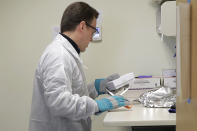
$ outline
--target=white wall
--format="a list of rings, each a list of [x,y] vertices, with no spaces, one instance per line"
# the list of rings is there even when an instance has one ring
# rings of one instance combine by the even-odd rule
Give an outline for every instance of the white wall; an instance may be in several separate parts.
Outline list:
[[[32,84],[34,72],[40,56],[45,47],[53,38],[52,28],[59,25],[62,14],[66,6],[76,0],[61,0],[57,1],[39,0],[0,0],[0,38],[1,42],[0,55],[0,90],[0,130],[5,131],[28,131],[28,125],[32,93]],[[172,57],[174,52],[175,38],[167,39],[163,42],[162,42],[156,32],[156,23],[155,19],[156,9],[151,3],[151,0],[126,0],[122,1],[118,0],[83,0],[102,12],[103,19],[102,22],[103,33],[102,42],[90,44],[86,52],[82,54],[82,58],[89,69],[86,70],[87,80],[91,81],[99,77],[104,77],[115,72],[122,74],[133,71],[138,75],[146,74],[149,75],[161,75],[161,70],[165,68],[175,68],[175,61]],[[120,130],[125,131],[130,129],[128,128],[114,128],[102,126],[102,120],[105,114],[98,117],[93,117],[93,130]]]
[[[89,80],[93,80],[94,76],[99,77],[105,76],[114,72],[122,74],[132,71],[139,75],[161,75],[161,70],[165,68],[175,68],[175,61],[172,57],[175,50],[173,46],[175,45],[175,38],[168,39],[164,39],[168,43],[162,42],[160,38],[156,32],[156,8],[152,5],[151,0],[125,0],[121,2],[119,0],[109,1],[111,0],[103,2],[96,3],[93,3],[93,5],[103,12],[103,41],[100,43],[94,43],[90,45],[86,53],[83,54],[83,58],[84,62],[89,68],[86,72]]]

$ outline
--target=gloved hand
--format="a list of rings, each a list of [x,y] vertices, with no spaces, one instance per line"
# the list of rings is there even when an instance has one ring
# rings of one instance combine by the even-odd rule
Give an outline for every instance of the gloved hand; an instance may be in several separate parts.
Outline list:
[[[110,88],[112,88],[112,89],[114,88],[109,86],[113,86],[113,84],[107,84],[107,83],[116,79],[120,77],[120,75],[116,73],[114,74],[113,74],[109,76],[105,79],[96,79],[94,83],[95,87],[97,91],[98,95],[107,93],[106,90],[106,88],[110,90]]]
[[[131,102],[123,97],[124,96],[120,96],[116,95],[118,96],[111,96],[107,98],[103,98],[99,100],[96,100],[98,106],[99,112],[102,112],[118,108],[119,107],[131,105]]]

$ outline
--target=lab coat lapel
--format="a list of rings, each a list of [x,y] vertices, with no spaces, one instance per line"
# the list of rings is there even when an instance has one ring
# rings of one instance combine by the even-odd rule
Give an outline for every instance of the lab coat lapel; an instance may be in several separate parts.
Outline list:
[[[69,41],[59,34],[57,36],[57,40],[60,40],[64,48],[78,61],[83,65],[83,63],[80,57],[79,58],[79,54],[77,52],[70,43]]]
[[[85,90],[84,90],[86,95],[89,96],[89,94],[87,88],[86,79],[85,74],[83,68],[84,64],[83,66],[83,62],[79,56],[79,54],[77,52],[70,43],[69,41],[59,34],[58,35],[56,38],[62,42],[59,43],[62,43],[63,47],[73,56],[76,61],[81,72],[84,83]]]

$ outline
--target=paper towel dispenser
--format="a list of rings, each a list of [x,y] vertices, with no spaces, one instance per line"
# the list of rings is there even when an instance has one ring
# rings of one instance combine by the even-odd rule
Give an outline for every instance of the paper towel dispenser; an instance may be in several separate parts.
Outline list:
[[[164,2],[161,6],[161,20],[160,29],[160,33],[165,35],[168,36],[176,36],[176,1],[168,1]]]

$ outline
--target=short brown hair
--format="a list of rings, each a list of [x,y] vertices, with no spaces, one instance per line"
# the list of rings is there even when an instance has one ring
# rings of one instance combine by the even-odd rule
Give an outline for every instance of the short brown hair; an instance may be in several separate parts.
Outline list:
[[[62,17],[61,22],[61,33],[65,32],[66,31],[71,31],[75,30],[76,26],[82,21],[87,21],[85,22],[91,23],[94,17],[97,18],[98,18],[99,13],[98,12],[98,11],[90,6],[86,3],[82,2],[75,2],[71,4],[65,9],[65,10]]]

